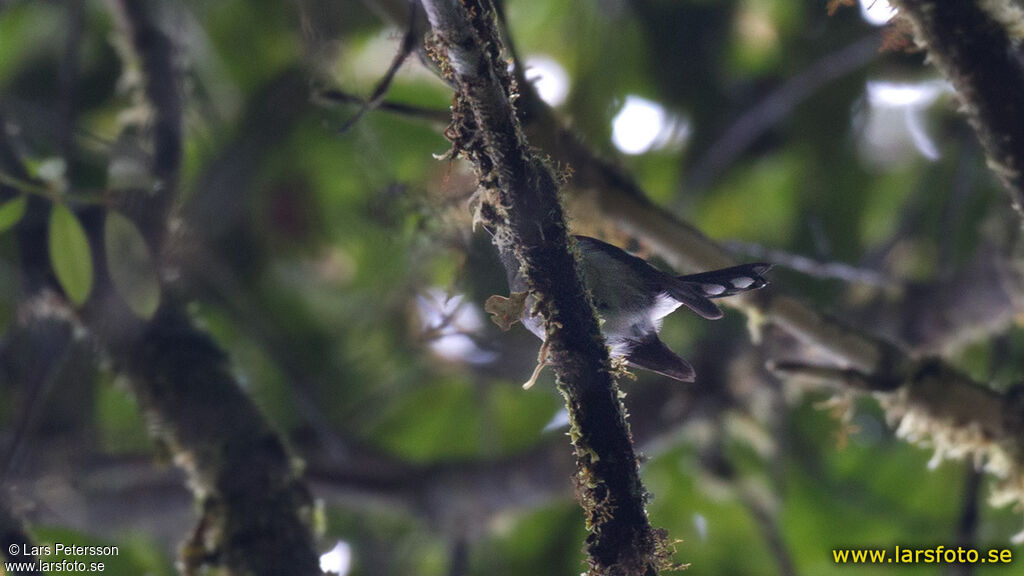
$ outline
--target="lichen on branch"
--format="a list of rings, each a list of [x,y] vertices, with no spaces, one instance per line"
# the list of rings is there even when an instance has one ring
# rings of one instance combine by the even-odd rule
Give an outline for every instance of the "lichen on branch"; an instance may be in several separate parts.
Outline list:
[[[929,58],[952,83],[965,113],[984,147],[989,165],[1010,192],[1014,207],[1024,213],[1024,107],[1024,68],[1019,51],[1024,35],[1024,11],[1015,3],[1005,0],[893,0],[899,11],[899,17],[911,23],[917,43],[928,51]]]
[[[515,110],[516,85],[503,58],[492,7],[486,2],[447,0],[423,1],[433,32],[428,47],[443,74],[457,89],[453,106],[453,121],[446,134],[453,143],[453,153],[473,161],[479,181],[479,216],[494,232],[495,243],[505,259],[519,264],[545,324],[547,345],[561,393],[565,398],[571,421],[571,436],[577,461],[576,486],[590,533],[585,546],[593,575],[652,575],[668,565],[669,548],[665,533],[651,528],[645,510],[647,494],[640,480],[637,460],[607,350],[585,286],[578,271],[574,242],[568,232],[558,197],[559,184],[547,163],[528,146]]]

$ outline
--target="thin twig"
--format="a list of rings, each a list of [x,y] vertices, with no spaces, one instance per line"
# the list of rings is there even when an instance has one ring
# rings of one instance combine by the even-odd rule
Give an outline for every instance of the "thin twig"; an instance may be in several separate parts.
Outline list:
[[[786,543],[785,539],[779,520],[778,515],[771,504],[764,501],[764,496],[750,486],[738,482],[741,502],[755,521],[770,552],[775,561],[780,576],[796,576],[798,573],[790,550]]]
[[[733,240],[722,242],[726,247],[736,253],[783,266],[814,277],[826,279],[834,279],[881,288],[889,288],[898,285],[893,279],[877,271],[856,267],[845,263],[820,261],[801,255],[788,252],[754,243]]]
[[[377,108],[382,102],[399,70],[409,56],[417,48],[417,3],[410,1],[407,27],[397,54],[383,77],[378,83],[372,94],[352,117],[341,126],[339,133],[344,134],[368,112]]]
[[[425,120],[437,125],[442,129],[451,119],[451,113],[445,110],[426,108],[387,100],[382,97],[372,109],[412,118]],[[366,109],[369,105],[368,101],[339,89],[327,89],[316,93],[313,97],[315,101],[331,104],[354,104]]]
[[[961,506],[955,529],[954,540],[957,545],[967,548],[976,548],[978,543],[978,532],[980,516],[979,499],[984,473],[976,467],[975,463],[968,462],[963,466],[964,474],[964,483],[961,498]],[[975,572],[973,563],[964,563],[963,564],[951,566],[948,572],[948,576],[972,576]]]
[[[31,374],[29,378],[25,378],[22,384],[29,388],[27,396],[19,405],[11,439],[0,462],[0,485],[4,485],[17,465],[20,457],[30,448],[31,437],[34,432],[59,375],[71,355],[71,348],[76,345],[71,336],[71,327],[57,318],[25,318],[26,326],[20,326],[12,335],[30,342],[30,347],[49,356],[41,359],[44,364],[42,374]],[[51,338],[58,340],[58,342],[45,341]]]
[[[72,0],[66,3],[66,38],[58,75],[61,94],[59,110],[61,129],[59,146],[66,168],[66,177],[70,180],[74,178],[75,160],[74,138],[76,119],[76,101],[79,67],[79,61],[84,30],[85,14],[85,0]]]
[[[783,84],[737,118],[713,144],[693,163],[686,179],[686,190],[691,191],[705,188],[745,150],[769,129],[785,118],[802,102],[814,94],[823,85],[840,78],[862,67],[877,57],[881,40],[879,34],[875,33],[860,39],[834,53],[826,55]]]

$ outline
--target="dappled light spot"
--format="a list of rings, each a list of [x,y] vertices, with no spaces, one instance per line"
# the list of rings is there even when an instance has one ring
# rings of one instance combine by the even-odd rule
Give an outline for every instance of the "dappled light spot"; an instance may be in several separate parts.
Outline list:
[[[896,12],[887,0],[861,0],[859,1],[862,18],[868,23],[874,26],[884,26],[895,16]]]
[[[705,542],[708,537],[708,521],[706,517],[698,512],[693,515],[693,521],[694,527],[701,542]]]
[[[345,576],[350,572],[352,563],[352,550],[351,545],[342,540],[338,540],[332,549],[320,556],[320,570],[326,574],[337,574],[340,576]]]
[[[861,155],[872,164],[884,167],[901,165],[914,158],[911,149],[930,161],[936,161],[940,156],[940,150],[926,130],[925,112],[943,93],[950,92],[951,88],[947,82],[939,80],[931,80],[920,82],[896,82],[877,80],[867,82],[866,89],[867,110],[863,120]]]
[[[525,62],[525,77],[534,87],[539,97],[550,106],[557,106],[565,102],[570,88],[570,79],[566,70],[556,61],[550,57],[542,55],[528,57]]]
[[[659,150],[680,145],[687,139],[691,130],[687,119],[669,113],[661,104],[630,94],[613,120],[612,142],[624,154],[636,155],[655,150]]]
[[[475,342],[473,336],[483,328],[482,316],[472,303],[467,303],[463,294],[449,294],[439,288],[433,287],[416,297],[416,303],[423,334],[431,351],[437,356],[446,360],[474,364],[486,364],[495,360],[497,356],[494,352],[482,349]]]

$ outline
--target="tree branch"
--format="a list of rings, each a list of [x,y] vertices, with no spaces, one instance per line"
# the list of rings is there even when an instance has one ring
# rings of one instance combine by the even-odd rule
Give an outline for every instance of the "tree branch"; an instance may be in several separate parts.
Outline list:
[[[800,272],[809,276],[825,279],[838,279],[849,283],[860,284],[877,288],[893,288],[897,284],[895,280],[878,271],[854,266],[839,262],[817,260],[800,254],[795,254],[783,250],[748,242],[734,240],[725,242],[725,246],[733,252],[758,261],[765,261],[775,265],[780,265]]]
[[[115,350],[114,356],[126,372],[154,430],[174,454],[175,460],[188,474],[192,490],[203,505],[204,512],[194,536],[183,551],[182,559],[188,571],[212,561],[227,568],[230,574],[318,574],[317,558],[311,537],[312,499],[279,437],[232,378],[223,352],[204,334],[196,330],[189,319],[175,309],[165,309],[144,328],[139,338],[126,348]]]
[[[190,486],[203,508],[202,518],[182,554],[183,571],[194,574],[205,564],[219,565],[226,574],[320,574],[312,536],[312,500],[297,468],[280,439],[231,375],[223,351],[191,322],[172,286],[164,281],[161,307],[149,322],[136,318],[112,286],[102,240],[105,211],[100,207],[88,207],[77,214],[88,234],[95,266],[95,286],[80,315],[91,335],[103,345],[139,400],[155,436],[171,451],[177,464],[187,472]],[[158,182],[157,189],[126,191],[125,199],[152,248],[162,246],[168,215],[177,195],[181,153],[180,103],[170,41],[152,19],[153,2],[121,2],[122,21],[146,79],[143,91],[154,117],[152,171]],[[46,224],[47,201],[34,196],[16,231],[28,301],[48,291],[60,292],[49,265]],[[21,178],[28,174],[0,132],[0,169]]]
[[[133,215],[154,247],[160,247],[167,223],[167,217],[177,195],[182,155],[182,112],[181,91],[178,85],[179,74],[174,63],[174,47],[172,41],[158,26],[153,17],[156,3],[136,0],[115,0],[114,5],[116,14],[138,59],[143,76],[143,93],[152,111],[151,135],[153,155],[150,169],[156,180],[155,189],[147,196],[144,209],[135,210]]]
[[[225,355],[211,339],[193,325],[172,286],[163,282],[164,300],[152,320],[140,323],[127,314],[108,283],[105,254],[97,254],[99,286],[107,286],[87,305],[84,316],[112,356],[117,367],[126,373],[156,435],[169,447],[177,462],[188,474],[192,490],[202,505],[203,513],[193,535],[181,553],[185,573],[197,573],[204,564],[219,564],[231,574],[317,574],[318,563],[311,532],[312,498],[280,438],[230,374]],[[154,3],[120,1],[123,23],[142,66],[145,96],[154,112],[152,173],[158,182],[157,192],[148,198],[141,213],[134,214],[154,247],[161,248],[170,210],[176,198],[182,150],[181,105],[174,66],[172,42],[153,21]]]
[[[997,175],[1010,193],[1014,207],[1020,212],[1024,211],[1024,110],[1020,105],[1024,100],[1024,71],[1018,47],[1019,38],[1013,38],[1011,30],[1020,28],[1022,21],[1020,9],[1013,3],[970,0],[951,2],[939,0],[893,0],[901,15],[912,23],[917,41],[926,47],[932,60],[954,85],[963,109],[986,151],[989,166]]]
[[[435,35],[435,49],[441,68],[457,84],[453,121],[448,131],[456,150],[466,153],[475,163],[482,190],[481,213],[497,230],[494,240],[503,254],[519,261],[545,323],[546,338],[561,393],[565,396],[572,424],[571,433],[577,460],[577,490],[591,530],[586,545],[592,575],[653,575],[666,562],[664,534],[651,528],[645,511],[646,492],[640,480],[638,466],[604,340],[578,271],[558,197],[558,185],[548,166],[529,149],[514,109],[515,89],[507,71],[489,4],[448,0],[427,0],[423,3]]]
[[[813,309],[783,291],[778,285],[770,289],[724,300],[722,304],[742,310],[757,324],[772,323],[837,365],[825,368],[835,371],[833,380],[858,390],[891,391],[886,406],[892,422],[899,424],[897,432],[908,441],[942,445],[940,456],[988,455],[997,463],[1001,500],[1024,503],[1024,406],[1013,392],[1001,394],[979,383],[940,360],[916,358],[893,343],[853,327]],[[573,168],[572,194],[566,197],[577,209],[571,211],[578,222],[601,230],[610,226],[639,240],[678,271],[698,271],[725,267],[737,263],[732,253],[687,222],[651,202],[636,182],[619,167],[600,158],[555,118],[553,111],[528,90],[523,90],[521,106],[529,111],[531,141]]]
[[[337,131],[343,134],[354,125],[366,113],[377,108],[383,101],[396,75],[410,54],[415,50],[420,37],[417,33],[417,11],[418,4],[410,1],[409,8],[408,23],[399,50],[382,79],[381,79],[371,95],[351,118]]]
[[[0,497],[0,545],[2,549],[1,553],[8,561],[17,562],[26,562],[33,563],[39,559],[31,552],[33,542],[23,529],[22,523],[9,508],[6,497]],[[43,576],[43,572],[33,569],[14,572],[14,574]]]
[[[450,111],[445,110],[425,108],[391,101],[381,98],[373,101],[372,109],[414,119],[424,120],[434,126],[439,126],[438,130],[443,129],[451,119]],[[370,107],[370,101],[336,88],[324,90],[314,94],[314,101],[323,105],[336,104],[352,104],[360,106],[360,110]]]
[[[845,76],[864,66],[877,57],[881,42],[879,33],[872,33],[834,52],[827,54],[788,80],[742,114],[708,147],[687,172],[685,189],[690,193],[708,188],[722,172],[767,131],[789,116],[795,108],[814,94],[822,86]]]

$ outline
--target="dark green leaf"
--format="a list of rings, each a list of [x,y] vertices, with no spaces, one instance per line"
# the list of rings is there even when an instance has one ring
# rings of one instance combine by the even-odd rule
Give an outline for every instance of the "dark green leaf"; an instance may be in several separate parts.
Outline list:
[[[93,286],[93,265],[87,236],[79,221],[69,209],[62,204],[55,204],[52,210],[49,225],[49,250],[51,262],[61,286],[71,301],[78,306],[87,300]]]
[[[23,195],[18,197],[5,203],[0,206],[0,232],[6,231],[17,224],[25,213],[26,205],[26,199]]]
[[[131,220],[116,212],[109,212],[106,219],[104,234],[105,249],[111,277],[117,291],[125,300],[134,313],[144,319],[150,319],[160,304],[160,288],[154,261],[142,234]]]

